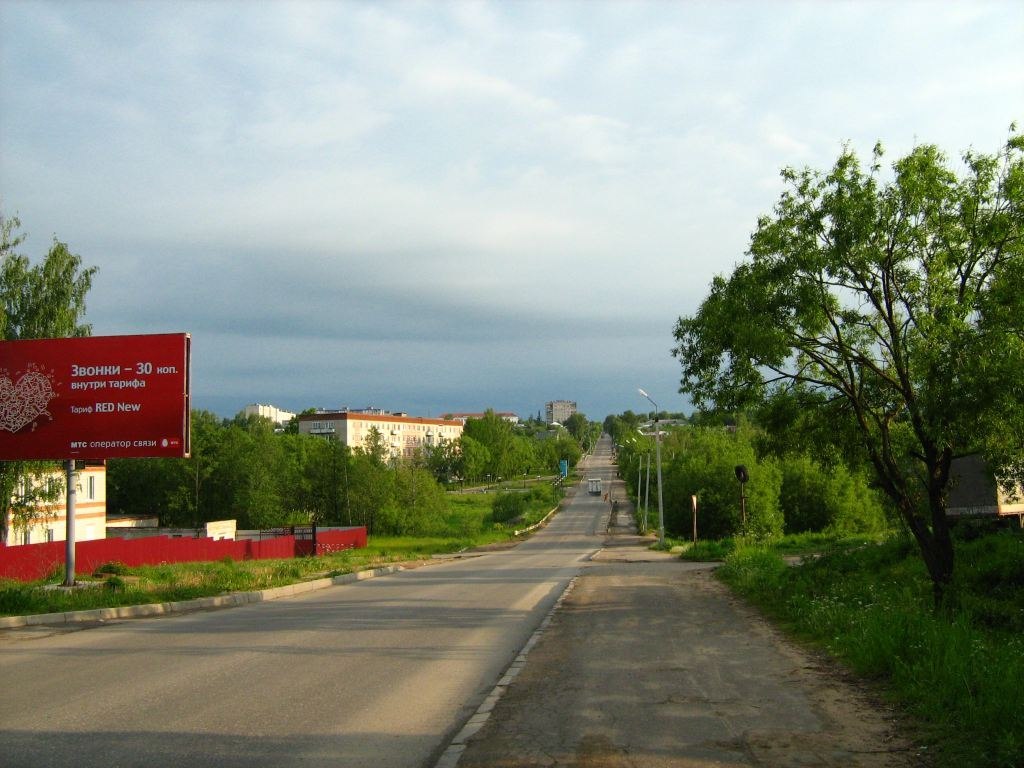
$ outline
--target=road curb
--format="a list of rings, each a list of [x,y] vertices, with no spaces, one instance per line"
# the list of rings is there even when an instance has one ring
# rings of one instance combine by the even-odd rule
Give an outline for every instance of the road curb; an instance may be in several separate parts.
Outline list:
[[[525,665],[529,653],[537,643],[548,627],[557,611],[576,585],[579,574],[571,578],[568,584],[540,624],[527,641],[514,660],[504,672],[498,682],[476,711],[463,726],[449,744],[435,764],[433,768],[456,768],[467,745],[468,740],[484,726],[495,706],[507,689],[514,681]]]
[[[22,616],[0,617],[0,629],[6,629],[40,625],[62,625],[86,622],[149,617],[200,610],[236,607],[249,604],[286,598],[334,586],[349,584],[368,579],[391,574],[404,570],[401,565],[383,567],[267,589],[164,603],[156,603]]]
[[[536,529],[547,523],[548,520],[559,510],[560,506],[556,506],[545,515],[545,517],[537,523],[530,526],[524,529],[519,530],[519,529],[513,531],[513,536],[517,537],[523,534],[534,531]]]

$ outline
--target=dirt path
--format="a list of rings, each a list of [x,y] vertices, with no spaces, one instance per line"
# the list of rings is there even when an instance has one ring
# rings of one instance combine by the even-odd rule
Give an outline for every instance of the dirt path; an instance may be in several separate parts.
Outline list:
[[[713,578],[708,568],[672,560],[632,562],[629,548],[613,548],[587,568],[480,731],[469,740],[458,764],[462,768],[485,766],[577,766],[585,768],[744,766],[852,766],[858,768],[890,768],[922,765],[911,742],[899,734],[892,712],[828,663],[790,643]]]

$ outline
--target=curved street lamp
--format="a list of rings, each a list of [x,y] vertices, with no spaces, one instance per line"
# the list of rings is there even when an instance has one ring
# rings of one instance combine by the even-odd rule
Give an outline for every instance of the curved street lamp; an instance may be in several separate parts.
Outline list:
[[[638,387],[638,392],[654,406],[655,410],[654,422],[655,426],[658,499],[659,527],[659,545],[664,546],[665,540],[665,536],[663,506],[662,481],[661,457],[660,446],[660,429],[658,425],[660,408],[644,389]]]

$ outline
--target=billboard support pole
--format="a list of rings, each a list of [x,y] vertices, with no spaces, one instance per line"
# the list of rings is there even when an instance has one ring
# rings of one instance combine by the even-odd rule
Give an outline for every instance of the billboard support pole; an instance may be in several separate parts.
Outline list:
[[[76,497],[75,474],[75,461],[69,458],[65,463],[66,475],[66,571],[64,585],[70,587],[75,585],[75,509]]]

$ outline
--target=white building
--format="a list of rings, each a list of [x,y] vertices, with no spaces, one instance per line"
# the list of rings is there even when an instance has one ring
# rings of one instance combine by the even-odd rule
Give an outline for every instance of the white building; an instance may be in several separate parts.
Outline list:
[[[276,408],[276,406],[256,403],[247,405],[242,410],[243,415],[248,416],[257,416],[267,418],[271,420],[280,426],[284,426],[297,415],[295,413]]]
[[[86,461],[84,469],[76,471],[75,526],[75,541],[83,541],[106,538],[106,467],[104,461]],[[41,506],[38,515],[31,525],[24,527],[13,525],[11,516],[8,510],[5,529],[7,533],[5,544],[9,546],[60,541],[66,540],[66,494],[64,490],[64,472],[55,471],[42,481],[59,485],[61,491],[58,498],[54,503]]]
[[[470,419],[481,420],[485,418],[486,413],[446,413],[445,418],[459,421],[464,424]],[[517,425],[520,420],[519,416],[512,412],[495,412],[495,416],[513,425]]]
[[[362,411],[320,412],[298,416],[299,432],[338,440],[353,448],[365,448],[374,429],[379,433],[388,447],[391,457],[410,458],[417,450],[460,439],[464,425],[455,419],[437,419],[385,413],[376,410],[367,409]]]

